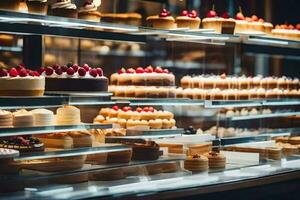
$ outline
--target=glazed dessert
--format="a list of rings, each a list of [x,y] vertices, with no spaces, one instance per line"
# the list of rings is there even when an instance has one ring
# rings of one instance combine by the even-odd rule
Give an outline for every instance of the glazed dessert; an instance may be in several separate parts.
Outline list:
[[[132,160],[157,160],[159,157],[159,145],[156,143],[152,141],[147,141],[147,142],[142,144],[136,143],[132,145]]]
[[[277,25],[274,27],[276,28],[271,31],[272,36],[287,39],[296,40],[300,40],[300,24],[297,24],[296,26],[284,24],[282,25]]]
[[[101,1],[99,0],[98,1],[94,0],[95,1],[86,1],[80,8],[78,12],[78,18],[81,19],[90,21],[99,22],[100,20],[101,15],[100,12],[97,11],[98,7],[101,5]]]
[[[56,124],[61,125],[77,125],[81,123],[80,110],[77,108],[73,106],[70,106],[66,105],[61,108],[58,108],[56,114]]]
[[[235,23],[234,19],[230,18],[228,13],[226,12],[220,17],[218,17],[216,11],[215,13],[214,9],[210,11],[207,14],[206,19],[205,17],[202,21],[202,27],[205,29],[212,29],[216,31],[217,33],[228,34],[233,34],[234,32],[235,27]]]
[[[28,9],[29,13],[48,14],[47,13],[48,4],[47,6],[47,0],[27,0],[26,2]]]
[[[194,10],[193,10],[190,12],[187,11],[187,10],[183,10],[180,16],[176,17],[176,20],[177,28],[183,28],[198,29],[200,25],[201,21],[201,20],[198,16],[197,12]]]
[[[195,172],[200,172],[208,170],[209,165],[208,164],[208,158],[204,156],[196,154],[197,155],[189,156],[188,156],[184,162],[184,168],[190,171]]]
[[[0,110],[0,127],[12,127],[13,125],[13,116],[11,112],[3,110]]]
[[[18,68],[11,68],[10,70],[0,69],[0,96],[42,96],[44,92],[45,86],[45,80],[38,72],[29,70],[24,68],[23,66],[18,66]]]
[[[149,66],[145,68],[139,67],[136,69],[130,68],[126,70],[123,68],[118,71],[118,73],[115,73],[111,75],[111,85],[118,85],[122,86],[126,85],[145,86],[174,86],[175,84],[175,76],[166,69],[163,69],[160,67],[153,68],[152,66]]]
[[[53,5],[52,3],[50,14],[56,16],[71,18],[77,18],[78,16],[77,9],[76,5],[71,2],[71,0],[56,0],[56,1]]]
[[[19,110],[13,113],[13,126],[16,127],[30,127],[34,126],[34,119],[33,114],[24,109],[20,110]]]
[[[22,0],[1,0],[0,3],[0,9],[4,9],[9,10],[18,11],[19,9],[19,5],[21,1]]]
[[[165,9],[163,9],[159,15],[151,16],[147,17],[146,21],[147,21],[148,26],[159,29],[172,29],[176,28],[176,26],[175,19],[171,16],[170,12]]]
[[[31,137],[25,137],[17,136],[19,137],[1,138],[0,143],[0,148],[4,148],[17,150],[21,153],[33,152],[37,152],[44,151],[44,145],[39,139]]]
[[[55,124],[55,118],[53,112],[49,110],[45,109],[36,109],[29,112],[32,113],[32,114],[34,118],[34,126],[50,126]]]
[[[133,111],[131,107],[127,107],[119,108],[118,106],[114,106],[111,108],[103,108],[99,111],[99,115],[94,119],[94,123],[102,123],[106,124],[107,123],[118,124],[122,128],[126,128],[138,126],[148,126],[152,129],[166,129],[175,128],[176,122],[174,119],[174,114],[168,111],[156,110],[152,107],[143,107],[145,108],[138,107]]]
[[[225,168],[226,162],[226,157],[223,155],[219,153],[211,151],[212,152],[210,152],[204,155],[208,158],[208,160],[209,168],[212,169],[221,169]]]
[[[142,17],[139,13],[102,13],[101,16],[101,21],[106,22],[121,24],[132,25],[139,26],[141,25]]]
[[[82,92],[88,92],[86,91],[96,92],[107,91],[108,87],[108,79],[103,75],[103,71],[100,67],[95,69],[91,68],[86,64],[81,67],[75,64],[68,64],[68,66],[64,65],[63,66],[55,65],[51,67],[43,68],[40,69],[40,73],[46,78],[46,85],[45,87],[46,91],[62,91],[69,92],[73,91]]]
[[[123,163],[129,163],[131,161],[132,155],[132,150],[123,150],[125,151],[109,152],[108,151],[107,158],[107,162],[108,164]]]

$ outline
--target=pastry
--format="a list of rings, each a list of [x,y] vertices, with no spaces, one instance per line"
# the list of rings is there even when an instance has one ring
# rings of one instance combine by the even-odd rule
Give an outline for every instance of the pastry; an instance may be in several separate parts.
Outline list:
[[[81,122],[80,114],[80,110],[77,108],[73,106],[70,106],[66,105],[62,107],[57,109],[56,119],[56,123],[59,125],[79,125]]]
[[[50,14],[56,16],[71,18],[76,18],[78,17],[77,8],[75,4],[71,3],[71,0],[56,0],[56,2],[51,6],[51,10]]]
[[[202,27],[205,29],[213,29],[218,33],[228,34],[232,34],[234,33],[235,23],[234,19],[230,18],[227,12],[222,15],[222,17],[218,17],[216,12],[213,10],[212,10],[208,12],[206,18],[205,17],[202,21]]]
[[[53,112],[49,110],[45,109],[36,109],[29,112],[32,113],[34,120],[34,126],[50,126],[55,124],[55,120]]]
[[[277,25],[274,27],[276,28],[271,31],[272,36],[281,38],[285,39],[300,40],[300,25],[296,26],[296,27],[292,25],[282,24],[284,25]]]
[[[101,20],[104,22],[108,22],[112,23],[123,24],[139,26],[141,25],[142,18],[141,14],[137,13],[102,13],[101,16]]]
[[[193,10],[190,12],[189,12],[186,10],[182,11],[182,12],[180,16],[176,17],[176,20],[177,28],[183,28],[198,29],[200,25],[201,21],[199,17],[198,16],[197,12],[194,10]]]
[[[91,134],[87,131],[72,131],[67,133],[68,137],[69,135],[73,140],[73,147],[75,148],[88,147],[92,147],[92,138]]]
[[[45,14],[43,15],[47,14],[47,10],[48,6],[47,4],[47,0],[27,0],[26,2],[28,9],[29,12],[32,13]]]
[[[147,141],[146,143],[142,144],[140,144],[136,143],[132,145],[132,160],[157,160],[159,157],[159,145],[152,141]]]
[[[44,92],[45,86],[45,81],[44,77],[40,76],[38,72],[25,69],[23,66],[19,66],[16,70],[16,68],[11,68],[10,70],[0,69],[0,96],[42,96]]]
[[[30,137],[25,137],[17,136],[19,137],[1,138],[0,143],[0,148],[14,149],[19,151],[20,153],[37,152],[44,151],[44,145],[39,139]]]
[[[19,10],[19,5],[21,0],[1,0],[0,3],[0,9],[12,10],[17,11]]]
[[[66,149],[70,149],[74,147],[73,142],[73,140],[67,133],[63,132],[59,132],[61,133],[56,133],[39,135],[35,136],[44,143],[45,147],[49,148]]]
[[[200,172],[208,170],[209,165],[209,161],[207,157],[201,155],[195,154],[197,155],[189,156],[188,156],[184,162],[184,168],[190,171],[195,172]]]
[[[97,11],[98,7],[101,5],[101,1],[86,1],[80,9],[79,8],[78,14],[78,18],[90,21],[99,22],[100,20],[101,15],[100,12]]]
[[[226,160],[225,156],[219,153],[211,151],[212,152],[210,152],[204,155],[208,158],[209,164],[209,168],[212,169],[220,169],[225,168],[226,164]]]
[[[123,150],[125,151],[109,152],[108,151],[107,158],[107,162],[108,164],[121,163],[127,163],[131,161],[132,154],[132,150]]]
[[[13,46],[14,40],[14,36],[6,34],[0,34],[0,45],[3,46]]]
[[[171,29],[176,28],[176,26],[175,19],[171,16],[170,12],[165,9],[163,9],[159,15],[154,16],[150,16],[146,19],[148,26],[159,29]]]
[[[20,110],[19,110],[13,113],[13,126],[18,127],[30,127],[34,125],[34,118],[32,114],[32,113],[29,112],[24,109]]]
[[[12,127],[13,125],[13,116],[11,112],[3,110],[0,110],[0,127]]]
[[[81,67],[75,64],[69,64],[68,66],[64,65],[63,66],[55,65],[45,68],[40,68],[40,73],[45,76],[46,82],[46,91],[63,91],[70,92],[68,91],[84,92],[91,91],[95,92],[108,91],[108,80],[103,74],[103,70],[100,68],[94,68],[96,69],[90,68],[86,63]]]

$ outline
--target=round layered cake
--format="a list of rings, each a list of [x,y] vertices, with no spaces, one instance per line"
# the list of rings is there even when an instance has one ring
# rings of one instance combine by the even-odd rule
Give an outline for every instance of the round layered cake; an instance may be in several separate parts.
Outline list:
[[[56,123],[59,125],[77,125],[81,123],[80,110],[77,108],[73,106],[70,106],[66,105],[62,107],[57,109],[56,119]]]
[[[45,78],[41,76],[38,72],[29,70],[24,68],[23,66],[19,66],[18,68],[13,68],[9,70],[4,69],[0,69],[0,96],[42,96],[44,92],[45,86]]]
[[[55,121],[54,115],[52,111],[45,109],[37,109],[30,111],[33,115],[34,119],[34,125],[37,126],[49,126],[54,125]]]
[[[184,168],[190,171],[195,172],[199,172],[208,170],[208,158],[204,156],[198,155],[194,155],[192,156],[188,156],[186,160],[184,162]]]
[[[132,160],[157,160],[159,157],[159,145],[152,141],[147,141],[146,143],[142,144],[134,144],[132,147]]]
[[[30,127],[34,125],[34,118],[32,114],[33,113],[31,113],[24,109],[20,110],[19,110],[13,113],[13,126],[18,127]]]
[[[3,110],[0,110],[0,127],[9,127],[13,125],[13,116],[11,112]]]
[[[46,91],[64,91],[69,92],[67,91],[76,92],[100,92],[108,90],[108,80],[103,74],[103,70],[100,68],[92,68],[85,64],[81,67],[75,64],[69,64],[61,66],[59,65],[54,65],[50,67],[43,68],[39,69],[41,74],[46,77]]]
[[[209,164],[209,168],[212,169],[221,169],[225,168],[226,164],[226,157],[222,154],[215,152],[212,151],[204,155],[208,158]]]

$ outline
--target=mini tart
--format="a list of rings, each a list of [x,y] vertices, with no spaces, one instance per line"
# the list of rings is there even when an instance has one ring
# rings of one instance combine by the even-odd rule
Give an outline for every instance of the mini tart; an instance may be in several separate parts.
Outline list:
[[[200,172],[208,170],[209,167],[208,162],[208,158],[204,156],[196,154],[197,155],[189,156],[188,156],[184,162],[184,168],[190,171],[195,172]]]
[[[209,168],[212,169],[224,169],[226,165],[226,157],[222,154],[215,152],[212,151],[204,155],[208,158],[209,162]]]
[[[201,21],[201,19],[199,17],[193,18],[186,16],[180,16],[176,17],[176,20],[177,28],[183,28],[198,29],[200,25]]]
[[[175,19],[171,16],[164,17],[160,17],[157,15],[155,16],[150,16],[146,19],[148,26],[159,29],[172,29],[176,28]]]
[[[234,19],[216,18],[204,18],[202,21],[202,27],[205,29],[214,29],[217,33],[228,34],[233,34],[234,32],[235,27],[236,23]]]

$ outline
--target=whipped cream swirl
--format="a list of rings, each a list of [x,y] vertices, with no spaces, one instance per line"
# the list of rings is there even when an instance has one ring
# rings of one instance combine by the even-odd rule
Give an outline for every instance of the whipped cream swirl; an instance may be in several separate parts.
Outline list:
[[[75,9],[77,8],[75,4],[71,3],[71,0],[57,0],[57,2],[52,5],[52,9],[59,8],[71,9]]]
[[[101,4],[101,0],[91,0],[89,1],[90,0],[86,1],[80,9],[79,12],[86,12],[97,11],[97,9]]]

